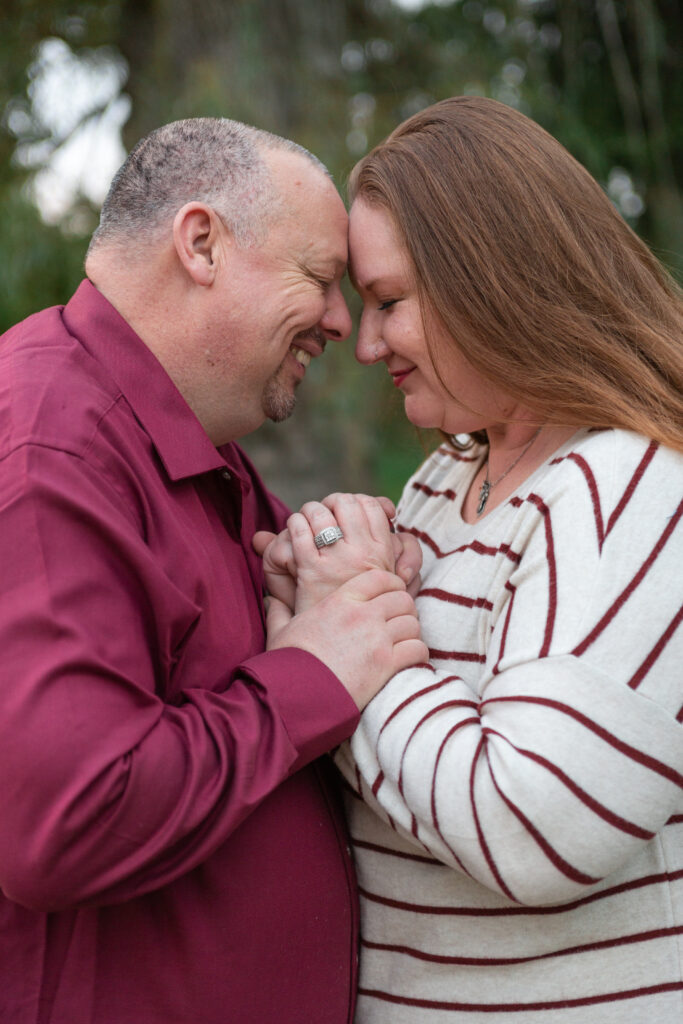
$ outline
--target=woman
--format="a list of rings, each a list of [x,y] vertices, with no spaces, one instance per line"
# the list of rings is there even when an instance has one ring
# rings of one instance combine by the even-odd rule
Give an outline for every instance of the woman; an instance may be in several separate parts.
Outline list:
[[[413,424],[440,429],[446,440],[409,481],[398,511],[398,527],[420,539],[425,560],[417,603],[430,662],[396,675],[364,711],[358,731],[336,756],[349,790],[347,802],[361,893],[363,946],[357,1020],[363,1024],[457,1021],[670,1024],[683,1020],[683,523],[683,316],[679,292],[584,169],[541,128],[510,108],[482,98],[459,97],[438,103],[408,120],[357,165],[351,177],[351,272],[364,306],[356,349],[361,363],[385,362]],[[372,545],[337,498],[292,518],[298,572],[323,584],[344,578],[349,553]],[[345,540],[317,551],[311,535],[339,520]]]

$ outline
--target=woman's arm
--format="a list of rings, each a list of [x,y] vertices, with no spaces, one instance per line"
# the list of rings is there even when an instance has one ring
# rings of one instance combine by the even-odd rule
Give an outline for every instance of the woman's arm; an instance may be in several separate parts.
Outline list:
[[[521,903],[538,904],[573,899],[638,854],[680,805],[683,782],[682,686],[683,632],[680,627],[683,592],[679,570],[683,557],[680,494],[681,468],[667,456],[652,464],[623,506],[630,474],[607,495],[610,480],[573,462],[556,493],[520,500],[519,516],[530,524],[527,539],[511,533],[512,544],[457,551],[437,559],[438,588],[429,575],[418,604],[432,664],[400,673],[370,703],[351,742],[341,749],[337,760],[349,783],[391,824],[442,861]],[[495,560],[496,596],[487,609],[476,573]],[[469,616],[476,616],[481,646],[459,650]],[[594,495],[602,493],[603,510],[598,521]]]

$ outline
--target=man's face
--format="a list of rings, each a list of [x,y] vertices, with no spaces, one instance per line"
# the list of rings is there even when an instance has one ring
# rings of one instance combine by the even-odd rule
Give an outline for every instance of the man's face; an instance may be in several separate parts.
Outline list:
[[[216,296],[215,340],[211,347],[212,366],[226,385],[221,397],[238,403],[240,421],[235,428],[233,403],[230,437],[212,440],[219,444],[254,430],[266,417],[278,422],[291,414],[295,404],[295,390],[304,377],[310,361],[321,354],[328,339],[343,341],[351,331],[350,317],[340,286],[347,262],[347,214],[332,182],[303,156],[270,150],[266,155],[281,197],[282,212],[272,224],[263,244],[241,249],[233,243]]]

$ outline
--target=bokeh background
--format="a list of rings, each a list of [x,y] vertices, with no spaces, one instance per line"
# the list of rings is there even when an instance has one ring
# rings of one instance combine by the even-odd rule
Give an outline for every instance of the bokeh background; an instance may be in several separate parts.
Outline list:
[[[342,193],[353,163],[404,118],[433,101],[462,92],[495,97],[538,120],[590,169],[627,220],[679,279],[683,279],[681,178],[683,167],[683,24],[677,0],[291,0],[0,0],[0,331],[42,306],[66,302],[82,276],[82,259],[109,181],[131,146],[149,130],[169,120],[196,115],[230,116],[292,138],[318,154],[332,171]],[[309,370],[294,418],[279,426],[267,425],[245,442],[271,486],[293,505],[339,488],[399,495],[402,483],[432,443],[407,424],[384,367],[363,369],[354,362],[352,342],[332,347]]]

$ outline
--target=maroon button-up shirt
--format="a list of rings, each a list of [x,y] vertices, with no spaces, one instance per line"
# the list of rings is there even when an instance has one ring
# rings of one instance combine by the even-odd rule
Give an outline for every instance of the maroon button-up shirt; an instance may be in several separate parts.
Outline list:
[[[255,529],[280,529],[287,510],[267,491],[237,445],[215,448],[155,357],[90,282],[84,282],[68,305],[38,313],[0,338],[0,1020],[5,1024],[344,1024],[352,1018],[356,930],[354,885],[341,818],[319,757],[350,734],[358,719],[355,706],[335,676],[317,659],[295,648],[265,653],[261,566],[250,546]]]

